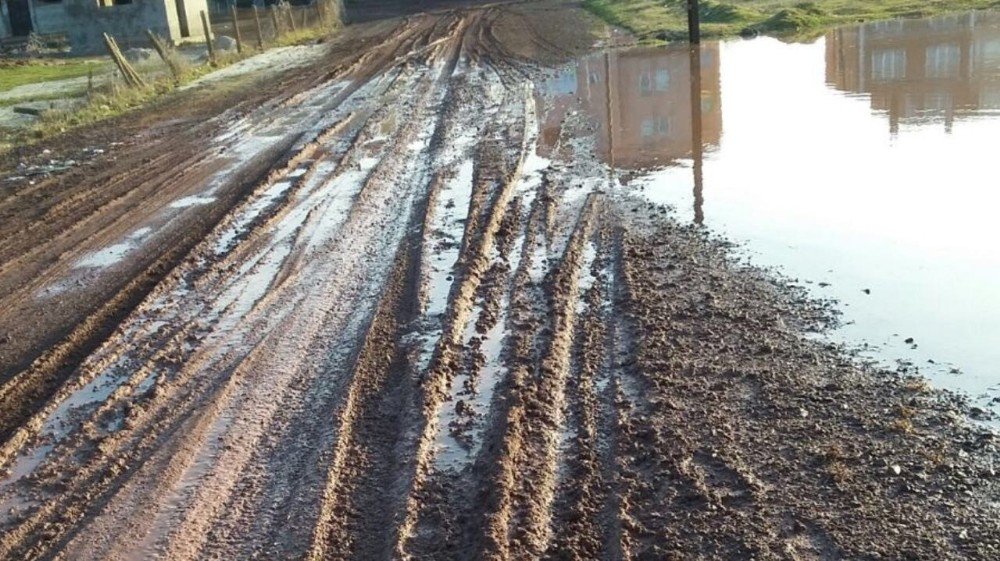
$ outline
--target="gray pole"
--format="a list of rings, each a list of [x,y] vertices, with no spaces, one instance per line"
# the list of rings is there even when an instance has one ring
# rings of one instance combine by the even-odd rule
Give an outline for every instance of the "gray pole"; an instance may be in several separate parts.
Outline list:
[[[264,38],[261,23],[257,6],[253,4],[253,13],[256,25],[258,49],[263,51],[264,45]]]
[[[205,11],[200,12],[209,58],[210,64],[214,66],[216,62],[214,47],[212,43],[211,30],[208,17]]]
[[[237,47],[237,51],[240,55],[243,53],[243,48],[241,32],[239,26],[239,20],[237,10],[235,3],[231,7],[231,13],[232,21]]]

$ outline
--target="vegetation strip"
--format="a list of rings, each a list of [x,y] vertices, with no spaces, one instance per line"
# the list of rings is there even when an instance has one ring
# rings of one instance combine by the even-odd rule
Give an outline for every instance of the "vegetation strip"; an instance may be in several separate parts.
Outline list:
[[[926,17],[952,12],[1000,7],[1000,0],[956,0],[952,1],[930,0],[817,0],[804,2],[795,0],[700,0],[700,11],[703,36],[711,38],[758,34],[787,37],[811,37],[837,25],[905,17]],[[686,0],[583,0],[586,8],[609,23],[622,27],[635,34],[641,42],[687,40]]]

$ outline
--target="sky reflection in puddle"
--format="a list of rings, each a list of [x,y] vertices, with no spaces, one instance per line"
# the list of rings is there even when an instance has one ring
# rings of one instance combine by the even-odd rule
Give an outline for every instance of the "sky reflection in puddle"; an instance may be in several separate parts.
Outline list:
[[[921,20],[890,21],[835,30],[811,44],[788,44],[769,38],[704,44],[699,52],[680,47],[615,51],[588,57],[558,73],[545,85],[550,111],[543,120],[543,139],[552,144],[564,115],[581,110],[592,120],[597,153],[614,170],[619,183],[676,208],[680,219],[701,223],[743,243],[754,264],[777,267],[790,277],[801,279],[816,295],[840,299],[846,325],[831,336],[838,341],[879,345],[871,355],[889,361],[910,360],[938,386],[963,390],[984,400],[1000,394],[1000,261],[1000,222],[993,216],[1000,205],[996,164],[1000,134],[1000,14],[976,13]]]

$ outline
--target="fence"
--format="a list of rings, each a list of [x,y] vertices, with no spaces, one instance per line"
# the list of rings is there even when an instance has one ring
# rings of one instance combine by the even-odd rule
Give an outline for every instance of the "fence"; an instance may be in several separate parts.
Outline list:
[[[320,0],[308,5],[274,4],[264,8],[249,8],[245,7],[232,9],[225,13],[212,13],[211,18],[212,31],[215,36],[224,35],[235,38],[237,36],[234,26],[233,15],[235,11],[236,26],[245,47],[255,47],[261,44],[272,43],[285,34],[321,26],[330,28],[339,25],[342,12],[338,0]]]

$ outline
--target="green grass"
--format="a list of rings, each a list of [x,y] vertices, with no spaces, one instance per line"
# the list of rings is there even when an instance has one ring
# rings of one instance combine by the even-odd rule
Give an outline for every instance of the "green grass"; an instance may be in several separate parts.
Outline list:
[[[248,48],[242,56],[233,51],[217,54],[215,65],[205,64],[194,66],[185,63],[181,64],[183,74],[179,80],[165,74],[154,80],[145,87],[136,88],[108,85],[100,86],[82,107],[71,111],[51,111],[44,113],[33,127],[25,129],[0,129],[0,154],[16,146],[25,146],[68,131],[74,128],[92,124],[142,108],[175,91],[177,87],[187,84],[200,77],[259,53],[256,49]],[[272,47],[298,45],[313,42],[332,33],[329,28],[313,27],[283,34],[280,40],[267,46]],[[17,102],[56,99],[70,96],[64,94],[56,96],[41,95],[17,100]],[[214,84],[213,91],[219,93],[225,88],[226,84]],[[0,73],[7,71],[7,67],[0,67]],[[19,70],[33,64],[15,67]],[[62,75],[51,80],[69,77]],[[238,87],[238,83],[234,80],[233,87]],[[87,73],[84,66],[83,75]]]
[[[86,76],[91,69],[95,74],[105,72],[109,67],[107,62],[92,60],[58,61],[46,60],[27,60],[29,61],[15,63],[9,62],[0,65],[0,91],[6,91],[22,85]]]
[[[0,98],[0,107],[14,106],[20,104],[32,102],[51,101],[84,96],[87,92],[86,87],[72,90],[66,90],[55,93],[48,93],[16,98]]]
[[[702,35],[709,38],[725,37],[747,32],[787,37],[814,36],[831,27],[849,23],[905,17],[925,17],[944,13],[977,9],[1000,8],[1000,0],[817,0],[806,2],[799,0],[701,0]],[[686,0],[584,0],[585,7],[609,23],[628,29],[643,42],[665,41],[687,39]]]
[[[308,43],[312,43],[330,34],[328,29],[320,27],[312,27],[310,28],[302,29],[292,32],[286,32],[275,42],[270,46],[275,47],[282,47],[299,45],[303,45]]]

